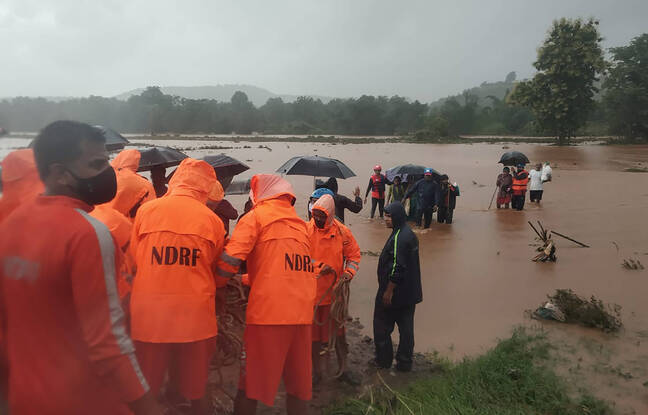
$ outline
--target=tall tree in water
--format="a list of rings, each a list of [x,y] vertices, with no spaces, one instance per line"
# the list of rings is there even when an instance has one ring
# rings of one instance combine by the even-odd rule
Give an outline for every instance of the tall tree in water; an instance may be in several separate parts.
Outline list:
[[[541,128],[557,137],[559,144],[564,144],[569,138],[574,136],[577,130],[584,125],[594,106],[594,95],[598,91],[595,85],[599,75],[605,71],[606,66],[601,45],[602,39],[598,30],[599,22],[593,19],[586,21],[579,19],[574,20],[564,18],[554,22],[543,44],[538,51],[538,56],[534,66],[538,71],[531,80],[521,82],[516,85],[510,98],[511,102],[531,108]]]
[[[620,134],[631,140],[638,138],[648,138],[648,34],[644,34],[633,39],[628,46],[612,48],[612,65],[608,75],[603,84],[605,93],[604,101],[608,116],[610,131],[616,134]]]

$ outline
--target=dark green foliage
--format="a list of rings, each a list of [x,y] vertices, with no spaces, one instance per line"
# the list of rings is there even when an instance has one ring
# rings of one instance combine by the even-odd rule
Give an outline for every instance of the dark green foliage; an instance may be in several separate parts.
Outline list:
[[[563,19],[554,22],[544,43],[538,50],[538,57],[534,65],[538,72],[531,80],[521,82],[516,85],[511,96],[511,102],[532,109],[541,128],[557,137],[560,144],[575,136],[577,130],[585,124],[594,106],[594,96],[598,90],[595,85],[598,80],[597,76],[605,71],[606,65],[600,44],[601,38],[598,29],[598,21],[591,19],[585,22],[580,19]]]
[[[612,48],[612,65],[603,85],[605,89],[604,100],[608,115],[609,128],[612,133],[622,135],[628,140],[643,139],[648,139],[648,34],[644,34],[633,39],[628,46]]]
[[[594,296],[587,300],[578,296],[570,289],[558,289],[553,296],[548,296],[549,300],[555,305],[564,313],[566,322],[580,324],[589,327],[597,328],[607,332],[616,332],[622,327],[622,323],[620,319],[620,313],[621,307],[618,305],[606,305],[599,299]]]
[[[496,347],[480,357],[466,360],[448,368],[440,374],[432,374],[423,379],[415,381],[406,388],[394,391],[385,386],[377,385],[359,399],[351,399],[325,412],[330,415],[353,414],[419,414],[508,415],[520,414],[555,415],[606,415],[612,413],[607,404],[588,395],[575,398],[571,395],[566,382],[555,374],[547,364],[550,345],[543,337],[529,335],[523,330],[517,330],[510,339],[501,341]]]
[[[280,98],[270,98],[261,108],[256,108],[244,92],[237,91],[228,103],[205,99],[188,99],[164,94],[159,87],[148,87],[139,95],[132,96],[126,101],[97,97],[93,97],[54,102],[39,98],[19,98],[0,102],[0,117],[4,127],[14,131],[36,131],[56,119],[73,119],[94,124],[105,125],[122,132],[141,133],[205,133],[228,134],[232,132],[247,134],[255,131],[279,134],[325,134],[380,135],[409,134],[421,129],[428,109],[427,105],[397,96],[391,97],[362,96],[356,99],[335,99],[325,104],[319,99],[301,96],[291,103],[286,103]]]

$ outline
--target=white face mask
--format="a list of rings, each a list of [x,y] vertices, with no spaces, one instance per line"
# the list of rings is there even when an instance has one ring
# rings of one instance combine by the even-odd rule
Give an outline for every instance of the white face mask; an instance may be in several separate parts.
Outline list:
[[[312,215],[312,209],[314,205],[314,202],[309,202],[308,207],[309,214],[310,212]]]

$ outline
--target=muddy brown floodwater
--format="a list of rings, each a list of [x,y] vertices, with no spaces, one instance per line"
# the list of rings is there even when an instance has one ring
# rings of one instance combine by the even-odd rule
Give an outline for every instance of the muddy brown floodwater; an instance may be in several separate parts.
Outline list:
[[[203,145],[220,145],[235,148],[223,150],[188,150],[192,157],[224,152],[247,163],[252,168],[241,177],[259,173],[271,173],[291,156],[311,154],[334,157],[346,163],[359,177],[339,181],[340,193],[351,196],[354,187],[359,185],[364,195],[372,166],[379,163],[385,168],[404,163],[424,164],[449,175],[451,181],[459,184],[461,192],[452,226],[434,223],[429,231],[419,233],[424,299],[416,311],[416,350],[422,352],[438,351],[443,355],[455,359],[478,354],[493,346],[497,340],[508,336],[515,325],[538,324],[525,317],[524,311],[536,307],[558,288],[570,288],[583,297],[595,295],[604,301],[621,305],[624,328],[618,335],[608,335],[572,326],[542,323],[556,344],[581,345],[584,351],[592,344],[598,345],[593,354],[606,352],[607,366],[593,363],[582,384],[592,386],[594,395],[615,401],[622,413],[648,413],[648,389],[642,385],[648,378],[648,271],[628,271],[619,266],[623,259],[633,257],[648,265],[648,173],[624,172],[628,168],[648,168],[648,146],[618,146],[584,145],[569,147],[522,144],[474,144],[470,145],[382,144],[339,145],[288,143],[263,143],[268,149],[252,143],[177,140],[160,143],[180,147],[195,147]],[[510,150],[523,151],[533,163],[550,161],[553,167],[553,181],[546,184],[541,206],[526,205],[524,212],[488,209],[497,175],[502,168],[497,163],[502,152]],[[359,273],[352,283],[350,311],[365,326],[364,333],[371,336],[373,303],[377,286],[376,275],[377,257],[364,255]],[[556,237],[558,262],[554,263],[535,263],[529,260],[534,254],[534,233],[527,224],[528,220],[541,222],[546,226],[592,246],[585,249]],[[347,223],[364,251],[380,252],[390,232],[380,220],[369,220],[367,206],[359,215],[347,214]],[[296,211],[305,218],[307,197],[312,190],[313,177],[287,176],[297,193]],[[621,373],[615,383],[596,376],[607,369]],[[228,197],[238,209],[242,209],[245,196]],[[585,366],[589,358],[580,356],[579,361]],[[138,141],[156,145],[155,141]]]

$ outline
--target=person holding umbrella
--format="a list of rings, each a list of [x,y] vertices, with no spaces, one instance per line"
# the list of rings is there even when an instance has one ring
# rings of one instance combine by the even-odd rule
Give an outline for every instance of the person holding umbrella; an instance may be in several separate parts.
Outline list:
[[[513,170],[512,190],[513,194],[512,199],[512,207],[518,211],[522,211],[524,207],[525,202],[525,198],[527,190],[527,186],[529,181],[529,175],[525,168],[525,164],[518,164],[516,169]]]
[[[382,169],[381,165],[376,165],[374,168],[374,173],[370,178],[366,192],[364,202],[366,205],[368,196],[371,191],[372,199],[371,218],[374,219],[376,207],[378,206],[380,218],[382,219],[384,215],[385,193],[385,186],[392,183],[387,179],[385,175],[381,174]]]

